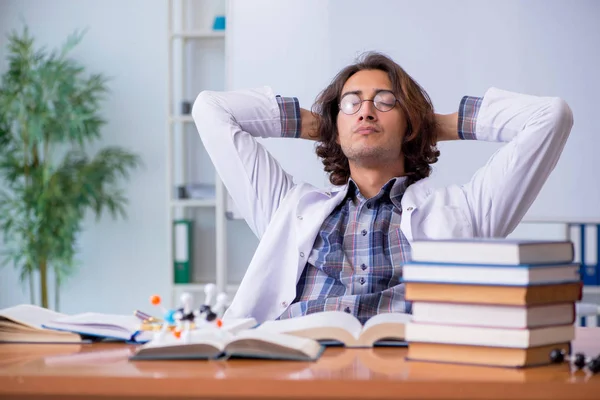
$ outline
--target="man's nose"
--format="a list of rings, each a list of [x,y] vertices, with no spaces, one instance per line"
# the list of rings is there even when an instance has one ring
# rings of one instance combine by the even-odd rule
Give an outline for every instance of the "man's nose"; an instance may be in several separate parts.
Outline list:
[[[363,101],[362,105],[359,111],[359,119],[362,120],[367,120],[371,121],[377,119],[376,110],[373,101]]]

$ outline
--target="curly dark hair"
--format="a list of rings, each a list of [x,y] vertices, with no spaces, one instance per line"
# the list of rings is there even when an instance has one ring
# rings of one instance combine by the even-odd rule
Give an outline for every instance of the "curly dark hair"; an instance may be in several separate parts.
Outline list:
[[[404,166],[408,185],[429,176],[431,172],[430,164],[437,162],[439,155],[436,145],[436,124],[434,116],[434,108],[428,95],[419,84],[396,63],[386,55],[376,52],[369,52],[361,55],[354,64],[347,66],[337,74],[329,85],[318,96],[312,110],[318,120],[317,137],[319,138],[316,153],[321,158],[330,181],[334,185],[343,185],[347,183],[350,177],[350,169],[348,159],[343,152],[341,146],[335,141],[338,135],[337,122],[337,116],[339,112],[339,103],[342,89],[347,80],[356,73],[363,70],[381,70],[387,73],[391,82],[392,89],[406,117],[407,127],[402,148],[405,162]]]

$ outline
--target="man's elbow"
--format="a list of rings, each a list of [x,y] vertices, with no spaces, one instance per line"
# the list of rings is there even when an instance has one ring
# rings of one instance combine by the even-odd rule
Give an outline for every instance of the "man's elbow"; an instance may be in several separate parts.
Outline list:
[[[556,127],[556,132],[567,138],[569,135],[574,122],[573,114],[572,110],[569,105],[564,99],[558,97],[554,97],[550,102],[549,109],[549,115],[551,115],[553,125]]]
[[[211,114],[211,110],[216,106],[216,101],[212,92],[208,90],[202,90],[198,95],[192,106],[192,117],[196,124],[200,123],[204,117]]]

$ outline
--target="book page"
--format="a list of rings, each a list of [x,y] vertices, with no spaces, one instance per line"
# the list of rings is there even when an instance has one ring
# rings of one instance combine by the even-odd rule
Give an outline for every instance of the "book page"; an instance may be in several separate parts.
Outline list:
[[[132,334],[133,333],[138,330],[141,322],[138,318],[132,315],[123,315],[96,313],[89,312],[55,319],[46,325],[51,326],[79,326],[93,328],[105,328],[124,331]]]
[[[268,321],[259,326],[256,330],[266,330],[270,332],[275,332],[280,333],[291,332],[299,330],[308,330],[318,328],[326,328],[334,327],[343,329],[347,331],[356,339],[359,337],[362,327],[359,321],[353,315],[340,311],[326,311],[293,318],[274,321]]]
[[[405,327],[411,319],[411,315],[402,313],[382,313],[370,318],[364,325],[358,345],[365,347],[371,347],[378,342],[382,345],[386,341],[390,341],[390,343],[385,344],[386,346],[393,345],[398,345],[399,342],[405,342]]]
[[[178,338],[167,331],[159,340],[153,339],[140,347],[140,351],[151,348],[160,348],[171,349],[175,347],[180,349],[183,351],[185,347],[191,348],[196,345],[203,345],[210,346],[220,351],[224,349],[226,344],[231,340],[235,339],[234,335],[225,331],[201,330],[189,330],[189,336],[186,340],[182,337]]]
[[[66,317],[67,315],[44,308],[28,304],[23,304],[1,310],[0,311],[0,316],[10,320],[32,328],[41,329],[43,324],[47,323],[54,319]]]
[[[321,349],[321,345],[316,341],[311,339],[276,333],[256,330],[249,330],[240,333],[225,346],[225,351],[234,355],[261,356],[268,358],[281,359],[289,358],[293,359],[303,355],[311,359],[315,359],[318,355]]]
[[[257,324],[256,318],[240,318],[238,319],[226,319],[222,321],[222,325],[221,329],[234,334],[241,331],[254,328]]]
[[[389,323],[406,324],[412,320],[412,315],[404,313],[382,313],[372,317],[368,320],[366,322],[363,328],[363,331],[368,329],[373,326],[384,323]]]

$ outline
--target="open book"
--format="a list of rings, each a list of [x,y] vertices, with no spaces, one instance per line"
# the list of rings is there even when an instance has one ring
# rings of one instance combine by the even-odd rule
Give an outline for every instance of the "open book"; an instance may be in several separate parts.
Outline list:
[[[283,360],[290,360],[313,361],[319,358],[324,348],[321,344],[313,340],[284,334],[270,333],[266,334],[255,329],[248,329],[235,334],[220,330],[209,330],[190,331],[190,339],[177,338],[172,335],[166,335],[159,340],[153,340],[139,347],[129,359],[134,360],[168,360],[213,359],[234,357],[239,358],[259,358]]]
[[[0,310],[0,342],[23,343],[81,343],[83,340],[81,336],[77,334],[44,329],[43,325],[57,318],[65,317],[66,315],[33,305],[23,304]]]
[[[141,321],[133,315],[126,315],[106,314],[89,312],[70,316],[65,316],[55,319],[44,324],[44,328],[78,333],[84,335],[108,339],[120,340],[141,343],[145,343],[151,340],[154,334],[150,331],[139,331]],[[224,331],[233,332],[253,327],[257,324],[255,318],[247,318],[245,319],[237,319],[224,322],[222,328]]]
[[[139,331],[141,321],[133,315],[122,315],[88,312],[79,314],[64,316],[51,320],[44,324],[44,328],[50,329],[58,331],[70,332],[101,339],[106,339],[127,341],[143,343],[151,339],[151,332],[147,331],[143,332]]]
[[[259,326],[256,330],[272,333],[284,333],[300,337],[308,338],[320,341],[324,344],[335,344],[340,343],[347,347],[363,347],[405,345],[405,325],[411,321],[411,315],[400,313],[384,313],[371,317],[363,326],[357,318],[350,314],[340,311],[326,311],[293,318],[266,322]]]
[[[0,342],[77,342],[97,340],[114,340],[138,343],[145,343],[151,340],[154,332],[140,330],[141,322],[135,315],[127,315],[109,314],[90,312],[72,315],[67,315],[29,304],[24,304],[9,308],[0,310]],[[256,326],[256,320],[251,318],[224,321],[221,329],[230,332],[235,332]]]

